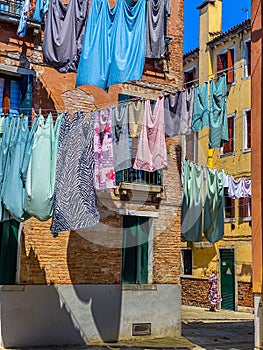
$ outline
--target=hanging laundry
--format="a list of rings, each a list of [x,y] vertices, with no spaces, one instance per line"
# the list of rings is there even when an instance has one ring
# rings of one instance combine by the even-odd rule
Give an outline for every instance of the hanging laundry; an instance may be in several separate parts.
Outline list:
[[[165,0],[165,8],[167,16],[170,16],[171,12],[171,0]]]
[[[2,192],[2,202],[5,209],[2,213],[2,220],[10,219],[10,216],[18,221],[23,221],[31,217],[24,210],[24,184],[21,175],[21,171],[23,163],[25,151],[27,145],[29,134],[29,130],[28,117],[23,117],[15,116],[7,119],[6,120],[9,125],[7,125],[10,137],[8,143],[6,143],[7,149],[6,147],[7,154],[5,168],[3,173]],[[6,127],[3,133],[7,132]]]
[[[227,114],[226,101],[227,93],[226,78],[225,74],[221,76],[216,84],[212,78],[210,81],[210,99],[209,122],[209,148],[219,148],[223,146],[223,144],[229,140],[228,133],[228,125]]]
[[[180,120],[182,105],[182,93],[179,91],[174,94],[168,94],[170,95],[164,97],[164,112],[165,128],[165,132],[168,137],[171,137],[176,136],[180,134]]]
[[[202,203],[203,181],[203,167],[198,167],[193,163],[186,160],[184,163],[184,170],[183,193],[182,205],[181,228],[181,233],[183,240],[193,242],[197,242],[202,241]]]
[[[240,179],[236,180],[231,176],[229,176],[228,187],[228,197],[235,199],[243,198],[252,196],[251,195],[251,180],[247,180],[243,178],[238,178]]]
[[[144,119],[137,152],[133,167],[135,169],[151,172],[167,167],[167,153],[165,139],[164,111],[164,110],[164,96],[158,97],[152,113],[150,101],[148,99],[145,103],[145,110]]]
[[[246,197],[251,197],[251,180],[249,180],[243,179],[242,191],[244,199]]]
[[[57,159],[55,188],[54,199],[54,210],[52,219],[51,230],[55,236],[60,232],[93,226],[97,224],[100,218],[97,203],[97,199],[94,187],[94,151],[93,147],[94,121],[94,115],[91,113],[87,124],[84,112],[75,112],[71,124],[67,112],[63,115],[59,141],[59,147]]]
[[[95,175],[95,188],[98,190],[103,190],[117,187],[116,186],[115,175],[113,153],[112,128],[111,121],[112,123],[111,109],[107,109],[105,110],[99,110],[92,112],[94,115],[94,141]]]
[[[233,198],[237,198],[237,199],[242,197],[243,195],[243,179],[241,178],[237,180],[236,180],[231,176],[229,176],[228,187],[228,197]]]
[[[112,107],[112,128],[113,150],[114,168],[116,172],[121,170],[130,168],[132,166],[131,157],[131,151],[129,145],[129,133],[128,110],[128,105],[120,105],[117,107]]]
[[[180,126],[180,134],[182,135],[186,135],[192,132],[192,117],[193,113],[194,97],[194,88],[193,86],[181,92],[181,94],[182,102]]]
[[[25,0],[22,7],[20,21],[19,20],[19,25],[17,31],[17,35],[20,37],[24,37],[26,33],[27,21],[28,17],[28,13],[30,9],[30,0]]]
[[[207,169],[206,174],[206,195],[204,207],[204,232],[205,236],[209,242],[214,243],[221,239],[224,233],[224,197],[223,176],[223,172],[218,173],[217,170],[213,170]]]
[[[21,171],[20,170],[21,176],[21,178],[23,182],[24,188],[26,181],[28,168],[31,156],[32,149],[34,140],[35,133],[37,129],[38,125],[39,115],[35,116],[31,127],[25,149],[24,154]]]
[[[208,103],[208,84],[209,83],[205,82],[202,87],[199,85],[195,87],[194,96],[194,105],[193,109],[192,126],[192,131],[197,132],[197,131],[201,131],[204,127],[209,126],[209,122]]]
[[[36,3],[35,11],[34,12],[33,19],[38,22],[41,23],[44,21],[45,16],[48,11],[49,6],[49,2],[53,0],[37,0]]]
[[[4,112],[3,111],[2,107],[3,105],[3,100],[4,84],[4,80],[5,82],[4,78],[0,78],[0,113]]]
[[[62,114],[58,115],[55,126],[53,124],[53,118],[51,112],[46,119],[42,116],[39,117],[37,130],[36,130],[30,159],[27,174],[25,186],[25,193],[26,191],[24,207],[25,211],[31,215],[42,221],[48,220],[52,216],[53,208],[54,183],[55,179],[55,173],[59,133]]]
[[[228,175],[224,173],[223,178],[223,187],[228,187],[229,185],[229,175]]]
[[[133,138],[137,137],[141,134],[141,130],[144,116],[145,105],[145,101],[143,100],[138,100],[131,103],[130,102],[128,106],[129,122],[129,131],[130,137],[134,137]]]
[[[151,58],[160,58],[164,56],[165,52],[165,40],[164,42],[166,18],[167,13],[165,7],[165,0],[147,0],[146,7],[146,57]]]
[[[50,0],[49,10],[47,16],[45,32],[42,50],[45,63],[46,63],[57,69],[60,73],[73,72],[77,70],[82,47],[82,43],[85,31],[88,14],[88,6],[89,0],[70,0],[67,5],[60,0]]]
[[[144,65],[145,53],[146,11],[146,0],[139,0],[135,2],[127,0],[117,0],[114,7],[110,8],[108,0],[93,0],[84,38],[82,52],[78,69],[76,82],[76,86],[86,85],[87,84],[97,86],[105,90],[111,85],[129,81],[141,79]]]

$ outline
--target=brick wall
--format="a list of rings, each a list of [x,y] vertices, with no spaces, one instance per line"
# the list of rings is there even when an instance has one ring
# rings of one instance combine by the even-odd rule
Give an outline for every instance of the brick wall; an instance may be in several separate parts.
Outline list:
[[[182,304],[186,305],[190,305],[202,307],[208,307],[209,303],[207,297],[210,285],[209,286],[208,280],[195,278],[181,277],[182,295]],[[247,307],[253,308],[253,294],[252,287],[251,283],[247,282],[242,282],[238,281],[238,306]]]
[[[239,280],[238,285],[238,305],[243,307],[247,307],[254,308],[253,295],[252,283],[248,282],[240,282]]]
[[[208,279],[204,279],[188,278],[181,277],[182,299],[182,304],[186,305],[202,307],[209,307],[208,294],[210,286]]]

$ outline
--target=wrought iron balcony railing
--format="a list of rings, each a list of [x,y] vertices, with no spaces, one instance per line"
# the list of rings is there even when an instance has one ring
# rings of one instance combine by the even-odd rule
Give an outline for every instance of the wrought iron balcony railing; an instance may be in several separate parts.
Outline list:
[[[149,172],[138,170],[132,169],[134,168],[130,168],[117,172],[116,175],[116,180],[117,184],[124,182],[132,183],[136,184],[157,185],[162,186],[162,171],[160,170],[153,172]]]
[[[0,13],[3,14],[19,17],[20,17],[23,4],[24,1],[22,0],[0,0]]]

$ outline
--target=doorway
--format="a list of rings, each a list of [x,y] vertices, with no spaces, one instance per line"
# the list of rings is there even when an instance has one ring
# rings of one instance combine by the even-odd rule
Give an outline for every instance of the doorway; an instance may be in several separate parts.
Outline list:
[[[235,276],[234,255],[234,251],[230,249],[221,249],[220,252],[220,260],[221,282],[221,292],[222,300],[221,305],[222,309],[233,310],[235,310]]]

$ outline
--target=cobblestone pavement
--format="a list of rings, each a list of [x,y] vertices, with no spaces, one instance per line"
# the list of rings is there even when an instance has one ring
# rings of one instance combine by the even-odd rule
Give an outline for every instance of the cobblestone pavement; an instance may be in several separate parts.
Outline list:
[[[182,335],[195,344],[198,347],[195,349],[218,350],[254,350],[254,341],[253,314],[249,313],[237,312],[224,310],[220,310],[215,312],[211,312],[205,309],[186,306],[182,306]]]
[[[182,306],[182,337],[159,339],[145,339],[121,342],[110,344],[93,344],[82,346],[62,346],[39,348],[28,348],[25,350],[126,350],[148,350],[152,349],[161,350],[240,350],[254,350],[253,341],[254,337],[253,322],[253,314],[247,313],[222,310],[215,312],[211,312],[202,308],[186,306]]]

